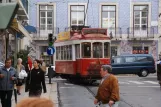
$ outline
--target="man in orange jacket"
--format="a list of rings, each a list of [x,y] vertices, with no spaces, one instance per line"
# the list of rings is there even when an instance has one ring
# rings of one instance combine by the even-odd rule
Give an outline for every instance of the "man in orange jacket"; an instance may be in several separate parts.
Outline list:
[[[102,104],[99,106],[104,107],[118,107],[119,101],[120,100],[119,93],[119,86],[117,78],[113,75],[109,73],[113,70],[112,69],[110,65],[102,65],[100,72],[102,79],[98,89],[98,91],[94,101],[94,104],[98,104],[98,103]]]

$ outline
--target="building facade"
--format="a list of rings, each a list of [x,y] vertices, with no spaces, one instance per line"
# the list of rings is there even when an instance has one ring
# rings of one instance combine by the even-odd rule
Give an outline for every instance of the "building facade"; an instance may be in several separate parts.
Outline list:
[[[32,39],[29,33],[24,27],[23,23],[28,21],[29,20],[28,9],[28,2],[30,1],[26,0],[0,0],[0,3],[6,4],[13,3],[18,3],[19,7],[18,11],[17,11],[15,16],[13,20],[7,29],[4,29],[8,31],[4,33],[5,32],[0,32],[0,57],[1,55],[0,60],[2,62],[4,62],[7,57],[12,57],[14,53],[16,57],[17,56],[17,52],[22,49],[26,49],[29,44],[32,40]],[[6,43],[7,41],[7,37],[8,39],[8,43]]]
[[[158,58],[158,54],[161,50],[158,50],[158,39],[159,35],[158,28],[159,4],[159,0],[88,0],[73,0],[33,0],[30,1],[29,16],[30,18],[29,23],[37,28],[37,33],[33,35],[33,39],[35,43],[35,47],[36,57],[39,58],[46,55],[46,49],[48,45],[47,37],[48,39],[48,33],[54,33],[55,36],[57,36],[59,32],[64,32],[66,28],[67,28],[73,25],[84,25],[89,26],[93,28],[107,28],[108,33],[110,36],[112,41],[111,44],[111,55],[114,56],[122,54],[130,54],[149,53],[153,55],[156,61]]]
[[[159,55],[159,59],[161,59],[161,1],[159,0],[159,23],[158,21],[159,27],[158,26],[159,30],[159,39],[158,42],[159,40],[158,47]]]

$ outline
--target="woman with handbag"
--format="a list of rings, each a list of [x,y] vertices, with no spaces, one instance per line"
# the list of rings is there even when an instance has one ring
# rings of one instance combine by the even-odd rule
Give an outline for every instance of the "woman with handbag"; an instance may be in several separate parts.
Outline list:
[[[29,74],[27,78],[27,90],[25,90],[26,92],[29,91],[29,97],[40,97],[42,92],[42,87],[45,94],[46,92],[46,88],[45,79],[45,75],[41,68],[39,67],[40,63],[40,61],[36,59],[35,61],[34,59],[33,65],[34,67]]]
[[[17,87],[17,91],[18,95],[22,95],[21,94],[20,92],[23,84],[24,78],[21,78],[19,75],[22,70],[25,70],[25,68],[22,64],[22,59],[20,58],[18,58],[17,66],[16,67],[18,76],[18,80],[16,85]]]

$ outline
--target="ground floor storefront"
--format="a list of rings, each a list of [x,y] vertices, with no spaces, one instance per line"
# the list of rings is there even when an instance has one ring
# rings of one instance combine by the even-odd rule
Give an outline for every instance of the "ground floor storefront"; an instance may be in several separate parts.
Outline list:
[[[158,40],[122,40],[118,41],[111,41],[111,56],[113,57],[118,55],[127,54],[152,54],[153,58],[154,56],[155,61],[157,61],[159,57],[158,52],[159,54],[158,49]]]

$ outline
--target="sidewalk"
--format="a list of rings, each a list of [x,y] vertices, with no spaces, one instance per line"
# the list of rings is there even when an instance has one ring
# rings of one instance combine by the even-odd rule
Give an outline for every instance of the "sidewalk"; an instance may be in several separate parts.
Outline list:
[[[58,83],[54,82],[51,84],[46,83],[47,93],[43,94],[45,93],[42,93],[41,97],[48,98],[52,100],[54,102],[55,106],[56,107],[58,107],[58,103],[57,88],[57,84]],[[21,95],[17,95],[18,99],[18,103],[19,102],[23,99],[28,97],[28,92],[25,93],[24,87],[26,86],[23,86],[22,90]],[[15,99],[14,94],[13,92],[12,101],[12,107],[16,107],[15,104]]]

